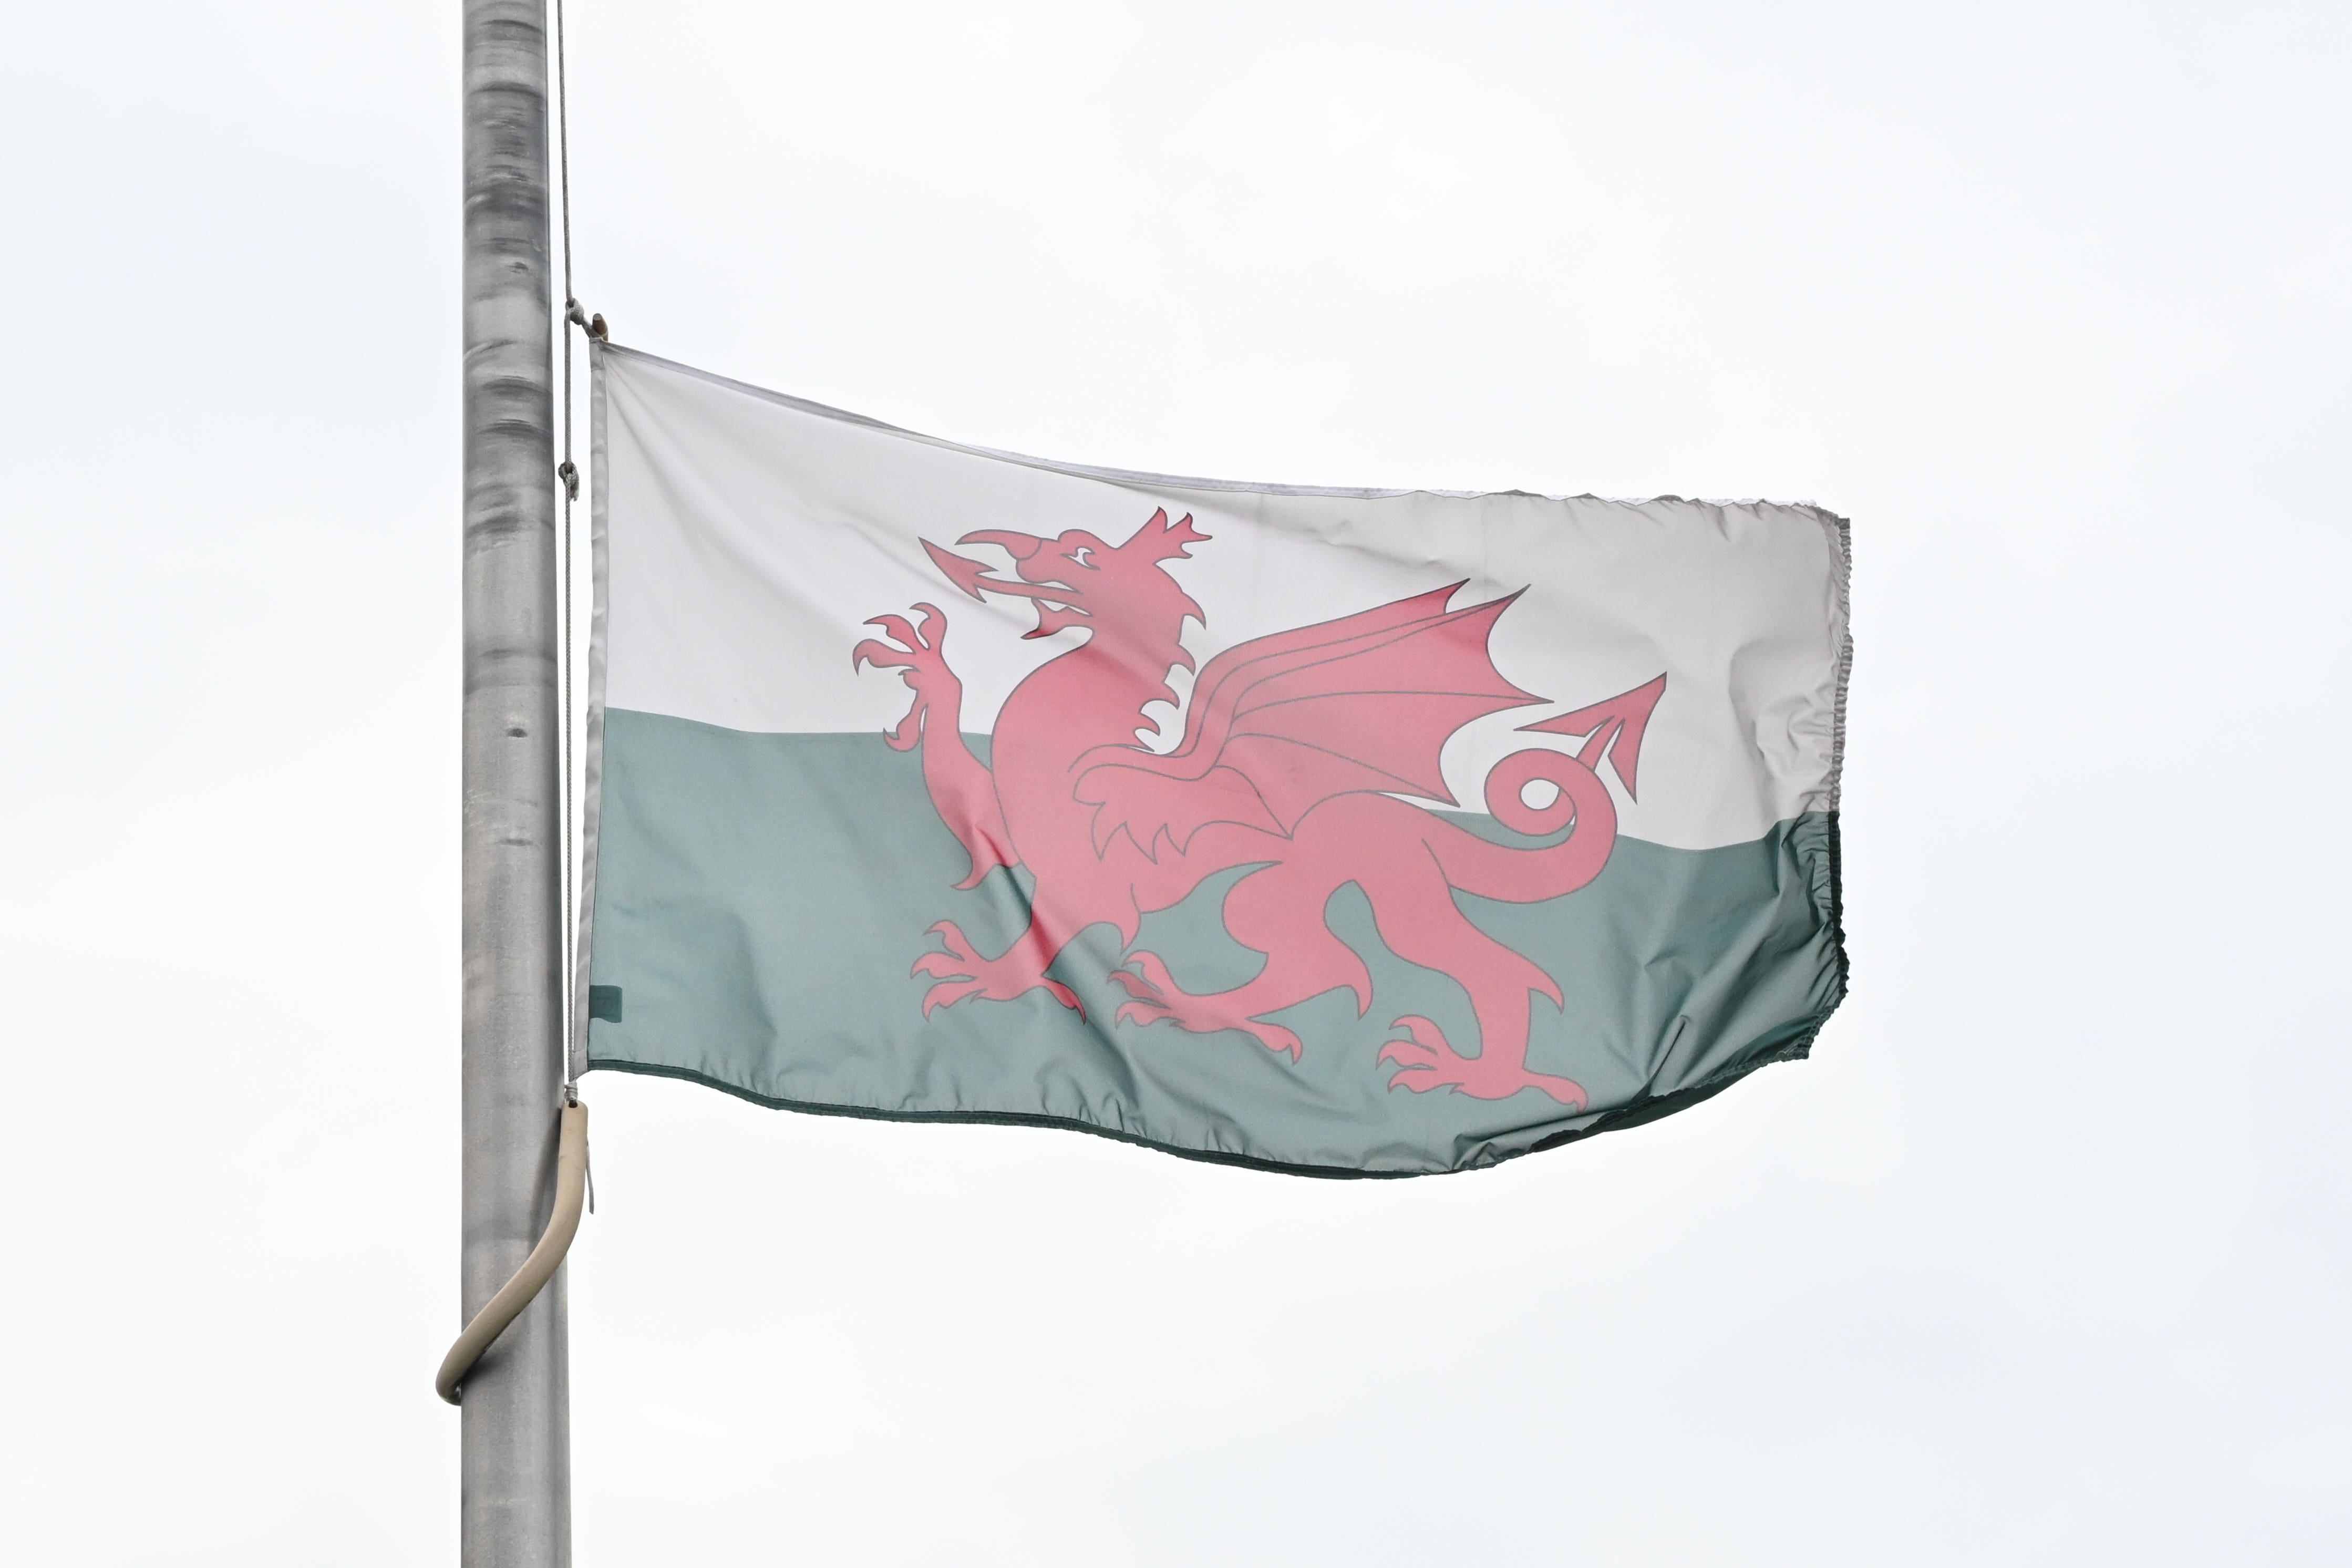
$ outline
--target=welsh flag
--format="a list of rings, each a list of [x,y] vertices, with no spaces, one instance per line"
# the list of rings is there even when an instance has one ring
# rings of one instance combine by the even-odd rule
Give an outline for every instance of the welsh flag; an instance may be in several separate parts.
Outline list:
[[[594,349],[595,552],[581,1065],[693,1079],[771,1106],[864,1117],[1061,1125],[1209,1160],[1314,1174],[1399,1175],[1478,1167],[1694,1105],[1763,1064],[1802,1056],[1843,994],[1836,810],[1848,639],[1846,524],[1813,506],[1299,488],[1119,472],[965,447],[603,344]]]

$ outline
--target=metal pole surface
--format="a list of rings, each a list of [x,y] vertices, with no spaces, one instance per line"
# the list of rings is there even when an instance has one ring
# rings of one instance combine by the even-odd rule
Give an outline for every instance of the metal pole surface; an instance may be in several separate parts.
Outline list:
[[[496,1292],[533,1248],[553,1204],[564,1054],[561,1026],[558,638],[550,256],[547,41],[542,0],[463,0],[463,372],[464,479],[462,1323]],[[461,1551],[464,1568],[566,1568],[570,1562],[568,1376],[563,1278],[561,1272],[465,1379],[462,1396]]]

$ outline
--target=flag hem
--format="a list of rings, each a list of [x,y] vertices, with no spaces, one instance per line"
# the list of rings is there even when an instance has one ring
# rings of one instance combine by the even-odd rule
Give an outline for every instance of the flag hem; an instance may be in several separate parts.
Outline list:
[[[1851,521],[1842,516],[1814,508],[1829,531],[1834,563],[1832,581],[1838,626],[1839,645],[1834,662],[1834,686],[1832,713],[1832,742],[1827,776],[1826,806],[1833,820],[1841,806],[1843,766],[1846,736],[1848,694],[1853,653],[1851,622]],[[1836,853],[1833,835],[1832,856]]]
[[[608,503],[605,384],[602,355],[606,344],[592,338],[589,346],[591,393],[591,540],[592,599],[583,761],[581,873],[575,918],[572,1029],[567,1047],[567,1074],[574,1082],[588,1070],[589,1002],[601,816],[606,685],[608,603]]]
[[[1048,471],[1129,485],[1237,493],[1372,500],[1423,495],[1459,500],[1489,497],[1522,497],[1548,500],[1594,500],[1635,505],[1668,501],[1698,506],[1767,506],[1807,513],[1839,530],[1845,520],[1812,501],[1777,501],[1758,498],[1722,500],[1663,494],[1643,498],[1602,498],[1590,492],[1555,493],[1519,489],[1477,490],[1412,487],[1336,487],[1220,479],[1074,463],[953,441],[901,427],[881,420],[734,379],[618,343],[598,343],[596,353],[634,359],[800,412],[863,427],[950,451]]]
[[[975,1110],[892,1110],[868,1107],[797,1100],[764,1095],[688,1068],[591,1057],[586,1068],[688,1081],[768,1109],[866,1121],[1028,1127],[1076,1131],[1193,1161],[1306,1178],[1388,1180],[1456,1173],[1491,1168],[1529,1153],[1554,1149],[1601,1133],[1654,1121],[1708,1100],[1755,1070],[1779,1062],[1805,1059],[1833,1007],[1807,1021],[1800,1035],[1785,1047],[1664,1095],[1650,1096],[1604,1114],[1589,1127],[1567,1130],[1481,1163],[1421,1170],[1381,1170],[1287,1162],[1236,1152],[1182,1146],[1075,1119],[1039,1113]]]

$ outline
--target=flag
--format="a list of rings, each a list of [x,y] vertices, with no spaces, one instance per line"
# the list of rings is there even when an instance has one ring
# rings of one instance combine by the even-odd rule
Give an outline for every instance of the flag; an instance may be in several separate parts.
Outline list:
[[[854,1116],[1067,1126],[1202,1159],[1315,1174],[1398,1175],[1475,1168],[1696,1104],[1762,1064],[1802,1056],[1844,992],[1836,812],[1848,643],[1846,523],[1813,505],[1310,488],[1181,479],[1059,463],[955,445],[602,343],[594,349],[594,582],[578,1066],[686,1078],[769,1105]]]

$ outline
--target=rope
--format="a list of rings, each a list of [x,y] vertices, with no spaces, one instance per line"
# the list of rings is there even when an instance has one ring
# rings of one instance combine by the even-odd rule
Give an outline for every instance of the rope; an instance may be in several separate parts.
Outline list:
[[[563,0],[553,0],[555,115],[563,293],[562,453],[557,473],[563,488],[558,619],[562,726],[561,746],[562,932],[568,952],[558,1016],[565,1054],[565,1103],[577,1104],[577,1066],[585,1052],[578,1050],[579,952],[575,909],[575,843],[573,831],[574,628],[573,510],[580,492],[580,474],[574,461],[573,345],[569,328],[574,324],[597,342],[609,341],[604,318],[584,312],[574,293],[568,149],[568,100]]]
[[[579,474],[573,460],[573,348],[570,326],[582,314],[573,289],[568,152],[568,105],[563,4],[554,0],[556,119],[565,319],[558,327],[562,338],[562,458],[558,471],[563,486],[561,552],[560,671],[562,718],[561,763],[562,931],[565,950],[559,1017],[562,1034],[566,1103],[577,1104],[577,1077],[574,1071],[577,982],[572,969],[579,962],[573,906],[574,897],[572,771],[573,700],[572,692],[574,576],[572,563],[573,506],[579,490]]]

